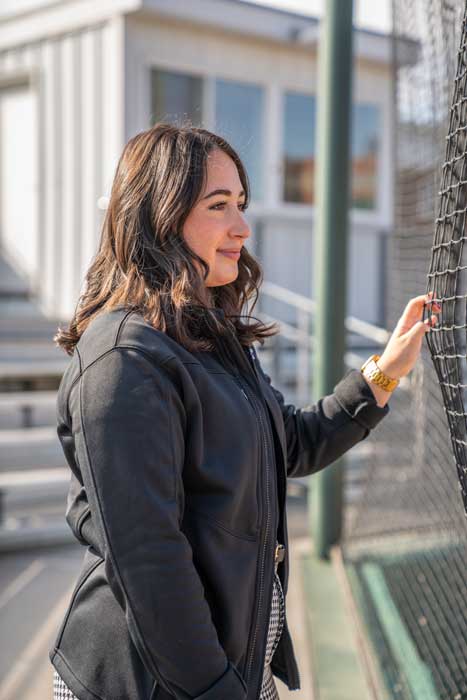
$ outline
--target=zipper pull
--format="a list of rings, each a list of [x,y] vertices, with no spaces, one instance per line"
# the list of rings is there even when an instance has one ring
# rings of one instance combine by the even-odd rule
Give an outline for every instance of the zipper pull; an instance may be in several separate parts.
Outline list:
[[[242,387],[241,390],[248,402],[249,402],[249,400],[248,396]]]

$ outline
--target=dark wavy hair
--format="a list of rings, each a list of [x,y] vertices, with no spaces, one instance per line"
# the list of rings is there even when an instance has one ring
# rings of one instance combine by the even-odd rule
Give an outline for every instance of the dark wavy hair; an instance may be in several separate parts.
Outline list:
[[[204,283],[209,273],[209,265],[188,247],[182,233],[184,222],[201,195],[206,181],[208,154],[214,149],[221,149],[235,162],[245,194],[245,207],[251,198],[247,173],[237,153],[223,138],[204,129],[186,125],[178,126],[166,123],[156,123],[153,127],[136,135],[128,141],[119,159],[101,232],[99,248],[86,274],[83,294],[79,298],[68,328],[59,328],[53,340],[70,355],[85,330],[96,315],[122,306],[140,312],[149,324],[167,334],[190,351],[213,350],[218,338],[234,331],[244,346],[279,333],[277,324],[266,325],[258,319],[253,323],[244,323],[241,319],[243,307],[254,297],[251,309],[256,305],[263,274],[258,262],[243,245],[238,263],[238,276],[232,283],[208,288]],[[205,270],[204,278],[200,274],[200,267]]]

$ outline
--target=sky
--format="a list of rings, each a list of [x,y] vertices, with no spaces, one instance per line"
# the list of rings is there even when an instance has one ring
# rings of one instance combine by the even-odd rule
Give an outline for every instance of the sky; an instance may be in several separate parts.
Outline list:
[[[354,0],[354,10],[357,26],[362,28],[385,32],[390,32],[391,22],[390,0]],[[295,11],[304,14],[309,14],[315,16],[321,16],[326,0],[248,0],[257,4],[272,6],[287,10]]]

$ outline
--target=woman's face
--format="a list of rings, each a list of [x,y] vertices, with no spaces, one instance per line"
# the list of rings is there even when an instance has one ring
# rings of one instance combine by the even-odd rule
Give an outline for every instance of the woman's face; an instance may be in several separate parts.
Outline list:
[[[205,283],[208,288],[227,284],[235,280],[238,274],[238,262],[240,250],[251,233],[243,212],[245,197],[236,165],[225,152],[217,148],[209,153],[207,161],[207,176],[205,186],[200,198],[188,215],[183,228],[183,235],[189,247],[209,264],[210,271]],[[234,251],[236,254],[227,255],[222,251]]]

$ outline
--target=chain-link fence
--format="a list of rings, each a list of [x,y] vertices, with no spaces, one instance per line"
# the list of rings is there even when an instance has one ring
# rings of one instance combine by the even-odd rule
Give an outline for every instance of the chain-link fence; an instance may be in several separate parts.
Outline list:
[[[368,441],[364,487],[359,500],[347,504],[343,555],[352,591],[371,642],[370,651],[383,697],[425,700],[467,700],[467,523],[459,487],[462,470],[457,471],[447,417],[459,440],[465,440],[465,403],[459,408],[459,396],[452,387],[439,384],[465,385],[465,338],[467,279],[461,252],[465,227],[465,205],[461,189],[467,185],[467,172],[464,168],[467,120],[464,98],[466,75],[462,60],[458,61],[465,6],[461,0],[394,0],[394,105],[395,228],[388,258],[388,328],[393,328],[409,298],[424,293],[429,285],[444,302],[438,330],[429,330],[431,349],[441,358],[436,372],[427,344],[408,381],[402,383],[390,400],[391,411]],[[457,266],[457,275],[447,272]],[[463,239],[453,246],[450,240]]]

